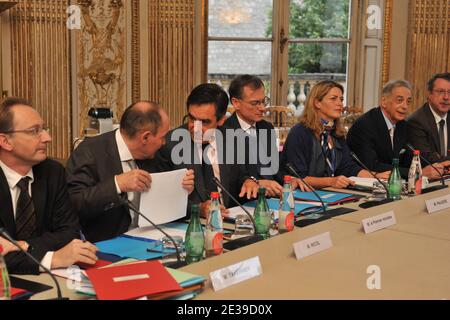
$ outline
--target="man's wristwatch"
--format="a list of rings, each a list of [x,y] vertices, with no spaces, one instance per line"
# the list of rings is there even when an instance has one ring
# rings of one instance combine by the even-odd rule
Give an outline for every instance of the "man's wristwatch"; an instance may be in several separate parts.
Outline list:
[[[254,176],[250,176],[249,179],[253,180],[258,186],[260,186],[259,182]]]

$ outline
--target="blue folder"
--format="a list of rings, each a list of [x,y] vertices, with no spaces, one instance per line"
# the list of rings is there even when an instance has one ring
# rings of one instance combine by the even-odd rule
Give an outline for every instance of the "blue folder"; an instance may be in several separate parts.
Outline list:
[[[299,202],[295,202],[295,215],[297,215],[301,213],[305,214],[315,212],[316,212],[323,209],[322,208],[320,204],[312,204]],[[280,200],[276,198],[271,198],[266,200],[268,204],[270,210],[278,211],[279,210]],[[244,206],[252,207],[256,207],[256,205],[257,201],[255,200],[245,204]]]
[[[357,200],[353,194],[343,193],[319,190],[318,189],[317,193],[321,198],[324,203],[329,204],[335,204],[346,201],[352,201]],[[294,197],[296,200],[309,201],[319,202],[319,199],[315,196],[313,192],[303,192],[299,190],[294,190]]]

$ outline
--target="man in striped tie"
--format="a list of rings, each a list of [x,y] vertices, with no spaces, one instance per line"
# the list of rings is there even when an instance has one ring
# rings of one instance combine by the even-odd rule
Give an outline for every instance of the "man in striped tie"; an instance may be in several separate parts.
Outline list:
[[[78,262],[93,264],[97,261],[96,253],[97,248],[88,242],[78,240],[80,228],[77,215],[72,209],[66,189],[65,171],[61,164],[53,160],[47,158],[46,148],[51,139],[49,131],[38,112],[25,100],[14,98],[8,98],[0,103],[0,202],[1,206],[0,215],[0,227],[6,230],[10,236],[17,240],[20,246],[28,252],[49,269],[67,267]],[[40,271],[38,266],[3,238],[1,242],[8,249],[5,257],[9,271],[13,273],[26,274],[36,274]]]

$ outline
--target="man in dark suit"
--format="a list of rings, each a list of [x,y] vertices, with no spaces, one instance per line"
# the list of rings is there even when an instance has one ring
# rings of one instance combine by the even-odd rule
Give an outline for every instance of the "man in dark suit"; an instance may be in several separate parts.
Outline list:
[[[432,162],[440,162],[450,160],[449,146],[450,136],[450,114],[448,113],[450,106],[450,73],[436,74],[430,79],[427,86],[428,92],[428,101],[419,109],[414,112],[408,119],[408,129],[409,141],[413,146],[421,151],[423,156]],[[446,167],[450,163],[445,163]]]
[[[245,150],[238,149],[238,152],[243,152],[237,156],[241,157],[247,168],[249,174],[255,178],[261,186],[266,188],[269,196],[279,196],[282,191],[282,186],[277,182],[276,177],[279,167],[279,162],[278,151],[276,148],[276,134],[273,125],[263,119],[264,110],[266,106],[270,104],[270,100],[265,94],[265,88],[261,79],[255,76],[247,75],[240,75],[231,82],[229,89],[230,100],[235,110],[234,114],[225,121],[224,126],[245,134]],[[261,158],[261,152],[266,159],[275,161],[267,162]]]
[[[407,178],[412,157],[409,151],[406,147],[407,142],[407,125],[405,119],[407,115],[408,109],[412,101],[412,87],[409,82],[402,80],[397,80],[387,83],[383,88],[380,106],[367,112],[358,119],[349,130],[347,137],[347,142],[351,150],[356,153],[361,160],[369,169],[379,173],[392,170],[392,158],[399,158],[400,162],[400,172],[403,178]],[[437,174],[429,165],[423,169],[423,174],[431,178],[436,178]]]
[[[25,100],[14,98],[9,98],[0,103],[0,201],[2,208],[0,212],[0,228],[4,228],[12,238],[16,239],[21,247],[32,255],[45,266],[50,269],[68,267],[74,263],[81,262],[95,265],[97,248],[91,244],[80,240],[78,217],[72,208],[67,192],[64,168],[57,162],[46,157],[46,146],[52,140],[38,112]],[[6,262],[10,272],[24,274],[39,274],[39,267],[35,263],[6,240],[2,238],[0,243],[6,247]]]
[[[247,198],[256,197],[258,186],[249,176],[244,166],[236,163],[235,155],[236,147],[233,136],[229,137],[222,126],[225,120],[225,116],[229,100],[225,90],[214,84],[202,84],[193,89],[187,100],[188,123],[170,132],[167,139],[167,144],[159,150],[156,158],[161,170],[170,170],[182,168],[192,169],[195,173],[195,191],[189,196],[189,205],[200,204],[201,215],[206,216],[210,201],[210,193],[218,190],[212,180],[215,177],[220,180],[222,185],[236,198],[247,195]],[[222,192],[222,214],[226,216],[228,212],[226,208],[236,206],[226,193]]]
[[[169,129],[169,119],[164,110],[157,103],[144,101],[132,105],[126,109],[121,119],[120,129],[98,136],[85,139],[73,152],[67,163],[67,169],[68,190],[75,207],[79,211],[81,224],[87,239],[94,242],[109,239],[124,233],[130,229],[138,227],[138,216],[130,210],[124,202],[124,196],[138,208],[140,193],[149,190],[151,186],[151,177],[150,172],[155,172],[148,159],[152,158],[160,147],[165,144],[165,137]],[[183,187],[192,193],[194,180],[193,172],[189,170],[183,181]]]

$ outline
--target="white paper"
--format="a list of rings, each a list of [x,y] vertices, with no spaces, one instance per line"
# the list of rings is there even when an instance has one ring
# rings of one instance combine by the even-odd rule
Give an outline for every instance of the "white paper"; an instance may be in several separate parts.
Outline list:
[[[152,180],[151,189],[147,192],[141,193],[140,200],[140,211],[155,224],[163,224],[180,219],[186,216],[188,197],[188,192],[182,186],[182,181],[188,169],[175,170],[175,171],[151,174]],[[140,216],[139,221],[139,227],[152,225]]]
[[[447,195],[442,197],[431,199],[426,201],[426,204],[427,210],[429,214],[437,212],[445,209],[450,208],[450,195]]]
[[[378,181],[374,178],[368,178],[354,177],[350,177],[349,179],[355,182],[356,185],[366,187],[373,188],[373,183]]]
[[[312,237],[298,242],[293,244],[294,251],[297,259],[298,260],[330,248],[333,246],[331,239],[330,232],[326,232],[317,236]]]
[[[226,288],[233,285],[244,281],[258,276],[262,274],[262,269],[259,257],[255,257],[224,268],[218,270],[210,273],[210,277],[212,282],[213,288],[216,291]]]
[[[362,220],[363,227],[366,234],[368,234],[388,227],[396,224],[396,220],[395,216],[394,211],[389,211],[389,212],[369,218]]]
[[[126,235],[143,238],[154,240],[159,240],[165,236],[160,231],[155,228],[151,226],[146,226],[148,227],[143,227],[134,229],[126,233]],[[170,227],[158,226],[171,236],[180,236],[184,239],[186,231],[185,229],[169,228]],[[186,227],[187,229],[187,224]]]
[[[242,214],[246,215],[246,213],[241,207],[237,206],[237,207],[228,208],[229,212],[229,213],[228,217],[231,219],[235,219],[238,215]],[[243,207],[253,216],[255,208],[251,207]]]

